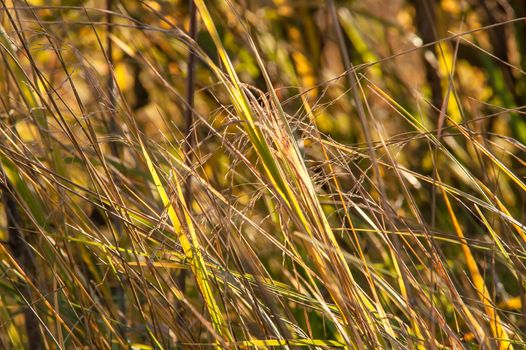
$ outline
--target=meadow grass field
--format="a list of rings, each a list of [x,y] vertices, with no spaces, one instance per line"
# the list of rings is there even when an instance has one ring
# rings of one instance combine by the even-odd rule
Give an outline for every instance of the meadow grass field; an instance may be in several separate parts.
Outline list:
[[[0,0],[0,349],[275,349],[526,349],[526,3],[517,0],[28,0]]]

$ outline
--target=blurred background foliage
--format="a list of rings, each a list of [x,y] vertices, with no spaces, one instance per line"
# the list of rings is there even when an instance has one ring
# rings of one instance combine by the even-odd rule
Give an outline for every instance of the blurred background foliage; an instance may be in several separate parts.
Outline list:
[[[369,335],[363,318],[354,334],[344,315],[355,312],[349,300],[340,305],[331,291],[331,283],[345,290],[345,278],[331,280],[319,271],[309,244],[329,255],[334,251],[309,239],[299,223],[301,215],[290,210],[268,177],[265,161],[245,131],[226,84],[215,75],[204,55],[226,72],[220,49],[198,10],[198,31],[194,41],[186,35],[190,24],[189,1],[3,0],[0,12],[2,29],[0,70],[2,193],[1,239],[6,243],[1,253],[0,348],[27,348],[32,341],[43,348],[144,348],[207,347],[217,341],[196,278],[181,273],[179,264],[188,267],[162,201],[140,146],[143,141],[167,188],[176,193],[171,181],[190,182],[183,190],[193,196],[175,207],[191,215],[207,262],[214,261],[213,275],[236,271],[240,292],[210,276],[226,324],[237,341],[256,339],[320,339],[321,345],[363,348],[514,348],[521,348],[525,329],[525,231],[526,57],[526,3],[518,0],[390,0],[341,1],[285,0],[217,0],[205,2],[225,50],[247,93],[251,92],[256,127],[271,139],[277,163],[285,161],[264,115],[277,113],[263,71],[269,76],[318,200],[296,194],[304,211],[317,201],[347,260],[358,287],[388,315],[376,314],[378,336]],[[186,114],[189,46],[196,51],[194,124],[189,134]],[[284,319],[282,323],[264,318],[248,300],[259,300],[272,317]],[[274,280],[277,292],[253,276]],[[194,137],[191,159],[185,144]],[[31,336],[30,315],[38,316]],[[221,346],[234,347],[226,335]],[[360,104],[367,122],[360,119]],[[315,284],[308,276],[321,276]]]

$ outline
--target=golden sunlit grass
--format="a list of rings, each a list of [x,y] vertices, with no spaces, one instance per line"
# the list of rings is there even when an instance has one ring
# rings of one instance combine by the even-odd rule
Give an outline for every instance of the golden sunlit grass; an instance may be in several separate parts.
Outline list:
[[[524,80],[526,44],[520,33],[526,26],[524,5],[442,1],[434,5],[410,1],[319,2],[277,1],[78,1],[2,1],[0,29],[0,164],[1,216],[0,349],[340,348],[365,349],[522,349],[525,345],[525,161]]]

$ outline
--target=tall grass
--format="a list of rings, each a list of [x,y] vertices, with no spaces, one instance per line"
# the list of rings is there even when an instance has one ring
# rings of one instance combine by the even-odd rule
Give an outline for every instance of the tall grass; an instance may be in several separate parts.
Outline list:
[[[1,211],[0,348],[17,349],[330,348],[375,349],[520,349],[525,346],[526,172],[526,124],[523,113],[526,46],[523,37],[526,10],[521,2],[333,1],[94,1],[2,1],[0,27],[0,169]]]

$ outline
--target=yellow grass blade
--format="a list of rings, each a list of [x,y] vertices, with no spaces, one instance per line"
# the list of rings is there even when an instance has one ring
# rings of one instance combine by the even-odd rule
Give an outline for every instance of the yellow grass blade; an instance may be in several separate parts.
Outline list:
[[[258,348],[270,346],[277,346],[275,347],[288,346],[303,347],[312,346],[338,348],[349,348],[346,344],[338,341],[332,340],[310,339],[295,339],[291,340],[277,339],[272,339],[268,340],[252,340],[237,342],[236,345],[242,347],[254,347]]]
[[[462,243],[462,248],[468,269],[473,280],[474,285],[477,290],[480,299],[484,307],[484,309],[489,319],[489,322],[493,335],[499,344],[499,349],[505,349],[512,350],[513,346],[511,342],[508,334],[502,324],[494,306],[487,288],[468,244],[465,239],[464,234],[446,192],[442,190],[443,197],[445,202],[453,224],[456,233]]]
[[[224,341],[230,341],[232,338],[229,330],[223,319],[221,311],[215,299],[208,279],[208,275],[205,263],[200,250],[200,245],[191,219],[188,214],[182,191],[176,180],[174,181],[177,192],[177,197],[183,207],[184,215],[183,219],[186,225],[184,230],[180,219],[174,207],[170,198],[165,190],[160,178],[150,157],[144,145],[141,140],[141,148],[153,180],[163,204],[168,209],[168,214],[186,256],[192,265],[192,269],[209,313],[212,320],[213,326],[218,335],[224,337]],[[189,240],[185,229],[189,232],[190,238]]]

